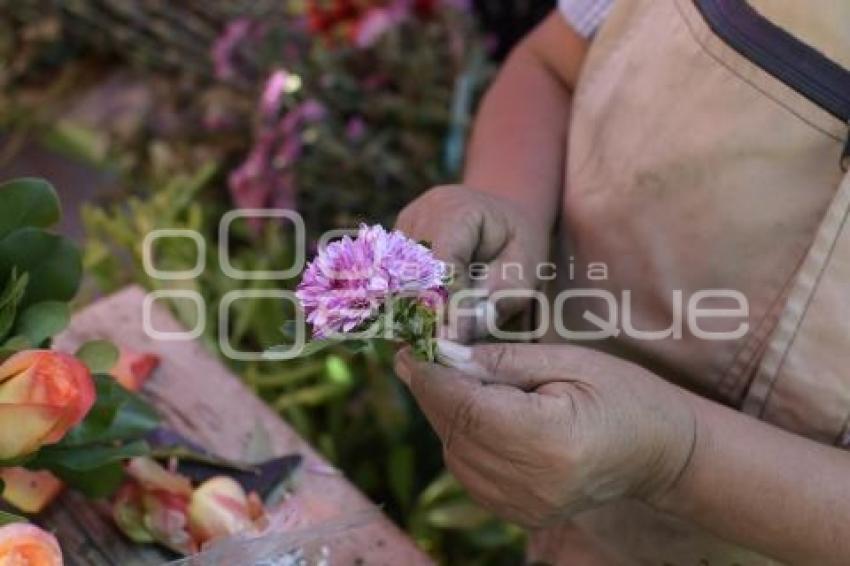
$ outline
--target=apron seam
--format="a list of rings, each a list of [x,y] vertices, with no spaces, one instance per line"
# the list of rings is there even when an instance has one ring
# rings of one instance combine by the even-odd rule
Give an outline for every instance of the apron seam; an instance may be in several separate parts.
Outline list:
[[[783,298],[787,301],[796,278],[806,260],[807,254],[804,253],[798,261],[794,270],[785,280],[778,291],[770,301],[763,315],[759,317],[752,338],[746,340],[736,352],[730,367],[724,374],[718,385],[718,392],[728,397],[732,397],[739,385],[745,371],[762,351],[762,347],[768,343],[771,335],[778,325],[784,308]],[[770,319],[775,317],[775,321],[770,324]]]
[[[819,126],[748,78],[744,76],[710,50],[694,28],[692,23],[683,10],[678,0],[671,0],[692,37],[702,51],[734,77],[746,84],[777,105],[801,121],[829,138],[841,142],[845,141]],[[765,73],[767,77],[783,87],[790,90],[802,98],[802,96],[793,89],[765,72],[765,71],[736,52],[735,54],[743,60],[752,65],[761,73]],[[809,104],[818,109],[816,104],[804,99]],[[732,48],[723,42],[723,46],[731,50]],[[709,32],[715,37],[714,31],[709,28]],[[704,17],[699,13],[700,18]]]
[[[765,412],[772,396],[776,388],[777,379],[803,323],[805,316],[800,316],[795,323],[786,347],[776,367],[776,370],[769,380],[768,387],[758,413],[758,418],[763,418]],[[820,269],[812,285],[811,290],[802,307],[801,313],[806,313],[813,300],[818,288],[836,248],[839,238],[835,237],[832,241],[828,251],[822,263],[822,269]],[[840,233],[844,228],[850,215],[850,207],[846,207],[836,233]]]

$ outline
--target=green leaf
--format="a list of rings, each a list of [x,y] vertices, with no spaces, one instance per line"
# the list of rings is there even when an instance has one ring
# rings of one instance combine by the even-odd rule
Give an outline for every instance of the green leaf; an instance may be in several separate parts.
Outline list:
[[[102,498],[111,496],[122,484],[124,477],[124,467],[122,461],[115,461],[96,468],[82,471],[64,468],[57,468],[52,471],[69,486],[90,498]]]
[[[23,350],[32,348],[33,346],[25,336],[14,336],[5,341],[0,348],[0,361],[4,360],[16,353]]]
[[[44,469],[53,471],[60,475],[69,471],[79,472],[90,471],[115,462],[122,462],[127,459],[139,456],[146,456],[151,453],[151,449],[147,442],[140,439],[125,443],[90,445],[84,448],[76,447],[65,447],[60,444],[44,447],[25,466],[31,469]]]
[[[412,501],[414,487],[415,469],[415,454],[413,449],[409,446],[400,445],[393,448],[389,460],[389,482],[395,496],[405,507],[408,507]]]
[[[65,329],[70,321],[70,308],[67,303],[56,301],[45,301],[28,306],[19,316],[15,326],[15,335],[25,337],[34,346],[40,346],[48,339]]]
[[[74,355],[87,366],[92,373],[99,374],[108,374],[117,362],[120,354],[118,348],[110,342],[105,340],[94,340],[83,344]]]
[[[344,359],[336,355],[329,355],[325,361],[325,367],[328,378],[334,383],[344,386],[350,386],[353,382],[353,377],[350,368]]]
[[[59,199],[56,192],[50,184],[44,180],[35,178],[21,178],[0,184],[0,239],[20,228],[26,227],[45,228],[53,225],[61,219],[61,211]]]
[[[298,354],[294,359],[309,357],[314,355],[326,349],[341,344],[340,340],[330,340],[318,340],[306,343]],[[270,348],[265,354],[267,357],[276,352],[285,352],[291,350],[292,345],[281,345]]]
[[[17,269],[13,266],[3,291],[0,295],[0,339],[5,338],[14,324],[18,306],[24,296],[29,276],[25,273],[19,277],[17,274]]]
[[[82,423],[70,430],[60,443],[54,446],[69,448],[118,441],[124,441],[142,438],[159,426],[160,420],[154,409],[139,396],[125,389],[112,376],[96,374],[94,377],[97,397],[94,405]]]
[[[17,303],[23,297],[28,280],[28,276],[25,272],[19,276],[17,268],[13,266],[9,277],[0,296],[0,307],[5,307],[12,303]]]
[[[0,510],[0,527],[10,524],[14,523],[27,522],[25,518],[18,515]]]
[[[493,518],[487,511],[468,501],[457,501],[444,504],[429,510],[426,516],[428,523],[434,527],[442,529],[465,530],[469,530],[481,527]]]
[[[40,229],[28,227],[16,230],[0,240],[0,273],[9,272],[15,267],[29,274],[29,280],[22,304],[27,305],[50,300],[69,302],[75,295],[80,284],[82,266],[80,252],[73,242],[64,237],[48,233]]]

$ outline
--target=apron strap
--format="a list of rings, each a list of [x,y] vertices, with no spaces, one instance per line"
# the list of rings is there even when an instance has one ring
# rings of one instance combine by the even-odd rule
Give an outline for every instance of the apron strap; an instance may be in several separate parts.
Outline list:
[[[694,0],[697,7],[713,31],[729,45],[743,56],[836,117],[846,123],[850,122],[850,72],[818,51],[771,22],[759,13],[744,0]]]
[[[745,0],[694,0],[696,6],[712,30],[733,49],[759,67],[845,123],[850,124],[850,71],[773,23],[759,13]],[[850,136],[849,134],[841,160],[842,167],[846,170],[850,165]]]

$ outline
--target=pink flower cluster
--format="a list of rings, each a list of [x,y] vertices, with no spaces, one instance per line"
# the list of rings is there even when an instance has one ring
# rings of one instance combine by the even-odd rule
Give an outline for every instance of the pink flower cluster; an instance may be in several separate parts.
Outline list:
[[[240,208],[257,208],[272,207],[288,209],[295,209],[296,194],[295,175],[292,167],[303,151],[302,130],[306,125],[322,120],[326,112],[325,107],[315,99],[308,99],[288,112],[279,120],[265,125],[258,135],[258,139],[244,162],[229,175],[229,187],[235,204]],[[277,105],[277,101],[266,100],[267,105]],[[266,97],[270,97],[275,93],[267,93]],[[265,116],[271,120],[271,116]]]
[[[412,296],[433,309],[445,297],[448,266],[436,258],[428,248],[410,239],[398,231],[387,232],[381,225],[370,226],[361,225],[356,239],[346,237],[327,245],[308,266],[296,294],[312,327],[314,338],[325,338],[333,334],[359,330],[367,322],[374,318],[389,298]]]

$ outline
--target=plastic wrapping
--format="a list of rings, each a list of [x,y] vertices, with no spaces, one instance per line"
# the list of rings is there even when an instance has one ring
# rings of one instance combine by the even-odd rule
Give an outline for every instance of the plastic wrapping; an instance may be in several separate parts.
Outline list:
[[[169,563],[165,566],[328,566],[334,564],[335,549],[350,543],[351,536],[360,529],[370,524],[381,515],[378,509],[367,509],[308,527],[285,532],[272,532],[256,536],[236,536],[214,543],[200,553]]]

